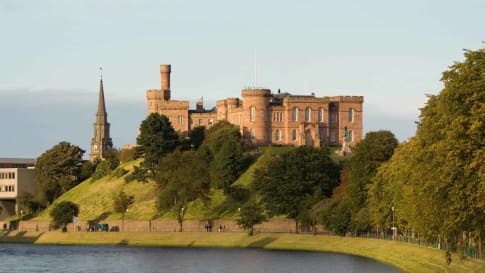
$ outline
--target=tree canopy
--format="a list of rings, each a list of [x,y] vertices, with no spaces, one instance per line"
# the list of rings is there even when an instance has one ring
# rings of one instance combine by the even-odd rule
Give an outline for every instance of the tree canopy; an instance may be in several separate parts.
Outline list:
[[[155,113],[151,113],[141,124],[140,129],[140,133],[137,139],[138,148],[144,153],[144,166],[153,172],[162,158],[176,149],[180,144],[178,135],[173,128],[169,120],[166,116]]]
[[[41,203],[45,205],[54,201],[58,197],[76,185],[80,182],[82,165],[82,157],[85,151],[78,147],[67,142],[61,142],[45,152],[37,159],[36,163],[37,183],[39,187],[38,198]]]
[[[52,224],[54,229],[57,229],[61,227],[65,230],[68,223],[74,222],[73,221],[73,217],[78,216],[79,212],[79,206],[76,204],[72,202],[68,201],[63,201],[57,204],[56,204],[50,213],[50,215],[52,218]]]
[[[274,215],[285,215],[289,218],[296,220],[297,231],[298,229],[298,217],[307,209],[304,205],[308,205],[305,201],[314,196],[315,192],[319,192],[324,197],[329,197],[333,189],[337,184],[338,180],[339,166],[329,158],[329,150],[302,146],[280,155],[274,157],[269,163],[266,168],[258,169],[255,174],[256,188],[261,192],[261,200],[267,210]]]

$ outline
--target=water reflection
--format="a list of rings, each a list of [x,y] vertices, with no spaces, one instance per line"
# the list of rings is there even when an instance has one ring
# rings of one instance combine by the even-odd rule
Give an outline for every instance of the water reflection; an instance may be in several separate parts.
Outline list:
[[[250,272],[273,273],[327,273],[368,273],[400,272],[390,266],[365,258],[340,254],[308,252],[278,251],[270,251],[255,249],[208,249],[186,248],[156,248],[97,246],[67,246],[45,245],[18,245],[2,244],[0,248],[0,272],[75,272],[126,273],[141,272],[200,273],[245,273]]]

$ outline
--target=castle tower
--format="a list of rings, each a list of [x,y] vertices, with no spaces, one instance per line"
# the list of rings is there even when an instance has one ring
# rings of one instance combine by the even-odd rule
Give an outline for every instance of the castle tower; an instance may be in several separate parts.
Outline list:
[[[171,65],[160,65],[161,83],[161,91],[163,92],[163,96],[164,100],[170,100],[171,95],[170,86],[170,81]]]
[[[96,115],[96,121],[94,124],[94,135],[91,142],[91,151],[89,160],[93,161],[97,159],[104,159],[109,150],[113,147],[112,140],[109,133],[110,125],[107,119],[107,114],[105,105],[104,94],[103,81],[101,77],[100,81],[99,92],[98,105],[98,109]]]

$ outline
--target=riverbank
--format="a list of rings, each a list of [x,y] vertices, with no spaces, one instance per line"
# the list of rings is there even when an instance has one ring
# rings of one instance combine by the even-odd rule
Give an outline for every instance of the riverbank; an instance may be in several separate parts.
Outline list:
[[[243,233],[225,233],[185,232],[181,233],[173,232],[111,232],[107,233],[95,232],[37,232],[30,231],[26,232],[0,232],[0,243],[62,244],[125,245],[131,246],[196,247],[258,248],[269,249],[336,252],[368,257],[394,266],[404,272],[423,273],[440,272],[455,273],[470,272],[474,273],[485,272],[485,262],[471,259],[460,259],[457,255],[453,255],[453,260],[450,266],[446,265],[443,251],[415,245],[398,242],[373,239],[351,238],[321,235],[317,236],[305,234],[268,234],[264,233],[250,237]]]

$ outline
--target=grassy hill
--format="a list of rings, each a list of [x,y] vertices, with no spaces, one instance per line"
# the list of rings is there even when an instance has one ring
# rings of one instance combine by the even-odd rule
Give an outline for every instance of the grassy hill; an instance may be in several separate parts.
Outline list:
[[[93,181],[89,179],[81,183],[61,196],[49,207],[32,220],[50,220],[49,214],[53,206],[62,201],[72,201],[80,206],[80,220],[114,220],[121,219],[121,214],[113,212],[113,195],[121,190],[125,191],[128,196],[133,196],[135,201],[133,205],[125,215],[125,219],[139,220],[160,219],[175,219],[175,215],[168,213],[162,215],[158,215],[155,206],[155,202],[157,191],[157,185],[152,180],[147,183],[142,183],[135,181],[127,183],[124,181],[124,177],[117,177],[113,175],[108,175],[98,180]],[[203,206],[202,202],[195,201],[188,206],[187,210],[186,219],[229,218],[235,217],[236,211],[242,204],[235,202],[229,197],[223,194],[222,190],[212,189],[210,195],[211,201],[207,207]],[[283,153],[289,151],[292,147],[271,147],[262,149],[262,154],[240,177],[234,184],[248,189],[253,182],[253,174],[256,169],[267,164],[271,153]],[[135,165],[139,165],[142,160],[135,160],[121,164],[118,168],[122,168],[131,171]]]

